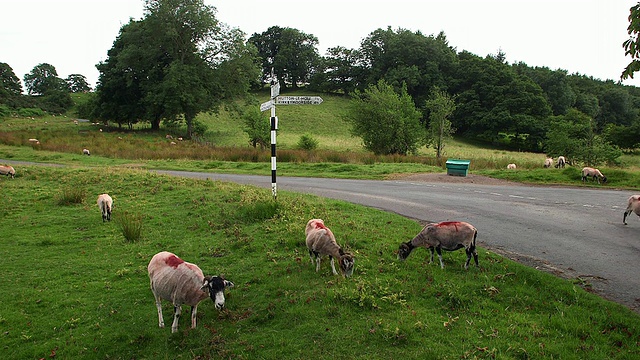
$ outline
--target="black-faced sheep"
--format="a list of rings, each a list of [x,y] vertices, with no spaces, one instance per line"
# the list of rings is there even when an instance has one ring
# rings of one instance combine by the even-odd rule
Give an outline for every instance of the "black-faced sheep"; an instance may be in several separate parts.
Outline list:
[[[85,155],[90,156],[90,152],[89,150],[85,148],[84,150],[83,148],[83,155]]]
[[[334,258],[338,260],[341,271],[344,277],[348,277],[352,275],[354,268],[355,259],[352,254],[344,252],[340,246],[336,242],[334,235],[330,229],[326,227],[322,219],[310,219],[305,227],[306,243],[312,263],[313,265],[315,259],[317,273],[320,269],[321,257],[326,255],[329,256],[332,270],[334,275],[338,274],[335,268],[334,262]]]
[[[433,262],[434,254],[434,248],[437,253],[439,258],[441,268],[444,269],[444,265],[441,250],[454,251],[465,247],[467,256],[467,260],[464,267],[468,269],[472,254],[477,268],[478,266],[478,256],[476,250],[477,229],[469,223],[456,221],[443,222],[428,224],[410,241],[401,244],[399,248],[398,255],[398,260],[405,260],[410,254],[414,248],[421,246],[430,249],[431,252],[430,263]]]
[[[13,178],[15,177],[15,170],[12,166],[8,165],[0,165],[0,175],[12,176],[10,177]]]
[[[557,162],[555,166],[555,168],[564,168],[566,164],[566,160],[564,156],[559,156]]]
[[[172,327],[172,333],[177,332],[179,318],[181,314],[181,306],[185,304],[191,306],[191,328],[195,328],[198,303],[210,296],[217,310],[224,308],[225,304],[224,288],[233,287],[233,283],[217,276],[205,277],[202,271],[197,265],[184,261],[174,254],[164,251],[153,256],[148,266],[148,271],[151,289],[154,295],[159,321],[159,327],[164,328],[161,300],[169,300],[173,304],[175,312]]]
[[[100,194],[97,199],[97,203],[101,211],[102,215],[103,222],[105,221],[109,221],[111,220],[111,216],[113,205],[113,201],[111,197],[107,194],[106,193],[104,194]]]
[[[584,167],[582,170],[582,181],[584,182],[590,177],[592,177],[595,182],[596,179],[598,183],[606,183],[607,179],[599,170],[594,168],[588,167]]]
[[[507,165],[507,169],[515,169],[517,168],[516,164],[512,163],[511,163]]]
[[[553,158],[546,158],[544,162],[544,163],[543,167],[546,168],[550,168],[553,164]]]
[[[626,219],[628,215],[629,215],[633,212],[634,213],[640,217],[640,195],[633,195],[628,198],[628,205],[624,213],[623,220],[623,224],[627,225]]]

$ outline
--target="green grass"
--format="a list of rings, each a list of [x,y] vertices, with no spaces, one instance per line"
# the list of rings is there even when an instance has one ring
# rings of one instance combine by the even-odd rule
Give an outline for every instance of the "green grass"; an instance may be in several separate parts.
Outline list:
[[[270,190],[227,183],[167,177],[118,167],[100,169],[24,166],[16,179],[0,178],[2,190],[0,262],[0,350],[4,359],[185,359],[386,359],[399,357],[411,359],[628,359],[640,357],[640,316],[620,305],[605,300],[582,289],[579,285],[521,265],[480,248],[480,268],[462,269],[466,257],[462,251],[445,254],[445,269],[426,263],[427,251],[416,251],[404,262],[396,261],[396,247],[419,232],[420,224],[400,216],[343,202],[280,191],[277,204],[272,202]],[[189,310],[185,306],[178,333],[172,335],[169,327],[160,329],[145,267],[154,254],[164,249],[199,265],[208,275],[223,275],[237,285],[227,291],[227,309],[219,313],[208,299],[199,306],[197,329],[189,329]],[[357,255],[354,276],[348,279],[332,275],[326,260],[317,274],[304,246],[304,226],[309,218],[322,217],[343,246]],[[106,191],[114,198],[114,218],[123,214],[138,214],[143,224],[140,240],[127,241],[116,221],[103,223],[95,198]],[[71,187],[82,189],[87,195],[80,204],[58,205],[57,195]],[[171,324],[172,307],[164,303],[165,323]]]

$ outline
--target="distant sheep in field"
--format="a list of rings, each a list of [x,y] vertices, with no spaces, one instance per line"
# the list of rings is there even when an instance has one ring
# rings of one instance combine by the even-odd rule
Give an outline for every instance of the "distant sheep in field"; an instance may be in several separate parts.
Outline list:
[[[516,165],[517,164],[511,163],[507,165],[507,169],[515,169],[517,168]]]
[[[546,158],[544,162],[544,163],[543,167],[546,168],[550,168],[553,164],[553,158]]]
[[[566,160],[564,156],[559,156],[557,162],[555,166],[555,168],[565,168],[566,162]]]
[[[173,136],[168,134],[165,136],[166,139],[171,140],[173,139]]]
[[[177,332],[179,318],[181,314],[181,306],[185,304],[191,306],[191,328],[196,328],[197,305],[207,297],[211,298],[218,310],[223,309],[225,305],[224,288],[233,287],[233,283],[217,276],[205,277],[202,271],[197,265],[184,261],[172,253],[164,251],[154,255],[148,266],[148,273],[150,280],[150,285],[154,296],[157,309],[160,329],[164,327],[161,300],[168,300],[173,304],[175,312],[171,329],[173,333]]]
[[[310,219],[305,227],[306,243],[312,263],[313,265],[315,259],[317,273],[320,269],[321,257],[325,255],[329,257],[332,270],[334,275],[338,275],[334,263],[334,258],[338,260],[341,271],[344,277],[349,277],[353,274],[355,260],[352,254],[344,252],[342,248],[338,245],[332,232],[324,223],[322,219]]]
[[[443,222],[428,224],[410,241],[401,244],[398,251],[398,260],[405,260],[416,247],[423,247],[429,249],[431,253],[430,262],[433,263],[434,253],[434,248],[437,253],[439,258],[441,268],[444,269],[444,265],[441,250],[454,251],[464,247],[467,255],[467,260],[464,266],[467,270],[472,256],[473,256],[477,268],[478,266],[478,256],[476,250],[477,229],[469,223],[456,221]]]
[[[85,148],[85,149],[82,150],[83,155],[85,155],[90,156],[90,152],[89,150]]]
[[[628,198],[628,205],[624,213],[623,219],[623,223],[627,226],[627,222],[626,220],[627,216],[631,214],[632,212],[639,216],[640,218],[640,195],[633,195]]]
[[[103,222],[106,221],[110,221],[111,219],[111,215],[113,207],[113,201],[111,197],[107,194],[106,193],[104,194],[100,194],[97,199],[97,203],[101,211],[102,215]]]
[[[584,167],[582,170],[582,181],[584,182],[590,177],[592,177],[595,182],[596,179],[598,183],[607,183],[607,178],[597,169],[589,167]]]
[[[29,142],[33,144],[39,145],[40,144],[39,140],[34,138],[32,138],[28,139]]]
[[[78,123],[79,125],[78,120],[75,120],[73,121],[74,125],[78,125]]]
[[[12,176],[10,177],[13,178],[15,177],[15,170],[12,166],[8,165],[0,165],[0,175]]]

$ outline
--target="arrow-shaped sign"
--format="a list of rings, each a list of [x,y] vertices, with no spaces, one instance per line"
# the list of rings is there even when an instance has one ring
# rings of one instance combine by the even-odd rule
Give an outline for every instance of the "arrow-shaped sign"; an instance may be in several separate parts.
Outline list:
[[[260,111],[263,112],[270,109],[274,106],[274,104],[273,100],[270,100],[266,102],[261,104],[260,107]]]
[[[308,104],[317,105],[322,103],[323,99],[318,96],[279,96],[275,98],[275,105],[289,105]]]

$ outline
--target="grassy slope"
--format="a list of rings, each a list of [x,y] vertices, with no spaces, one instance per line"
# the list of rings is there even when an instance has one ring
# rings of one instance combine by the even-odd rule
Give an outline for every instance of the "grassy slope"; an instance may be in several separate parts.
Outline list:
[[[270,191],[247,186],[167,177],[116,168],[100,171],[86,168],[68,169],[25,167],[17,179],[0,178],[3,196],[0,218],[3,280],[0,284],[0,351],[6,359],[56,358],[128,358],[331,359],[335,358],[374,359],[402,358],[421,359],[499,358],[627,359],[640,357],[640,317],[622,306],[602,300],[575,285],[479,249],[481,269],[463,270],[464,252],[445,253],[445,270],[425,262],[426,252],[418,250],[403,264],[395,259],[397,246],[419,232],[420,224],[396,215],[333,200],[281,192],[277,204],[272,203]],[[188,329],[189,313],[185,307],[178,334],[157,327],[156,312],[145,268],[152,255],[161,250],[173,251],[186,260],[199,264],[207,274],[223,274],[237,285],[227,293],[227,310],[218,313],[208,299],[200,305],[196,330]],[[342,245],[357,255],[354,277],[345,279],[331,275],[327,262],[316,274],[304,246],[304,224],[311,217],[324,218]],[[135,243],[125,242],[116,220],[126,212],[144,217],[143,238]],[[114,221],[103,224],[95,200],[98,193],[107,191],[114,197]],[[82,189],[86,197],[82,203],[64,207],[56,202],[67,189]],[[170,325],[171,307],[164,303],[165,322]]]

